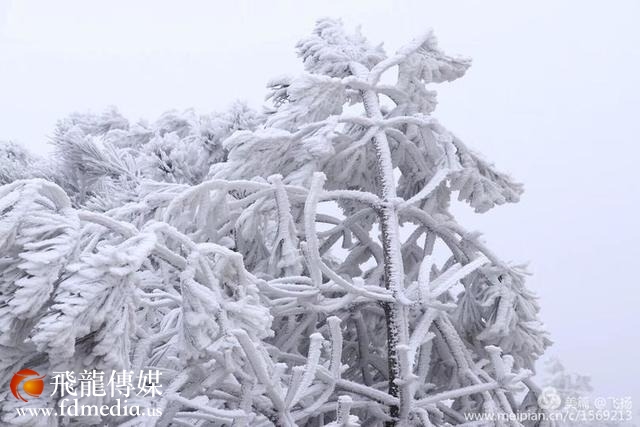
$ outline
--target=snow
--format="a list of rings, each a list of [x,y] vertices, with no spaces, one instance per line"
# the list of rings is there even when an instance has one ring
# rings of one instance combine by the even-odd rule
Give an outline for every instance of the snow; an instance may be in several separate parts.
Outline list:
[[[154,124],[132,124],[113,109],[101,115],[73,115],[60,122],[53,136],[56,149],[52,160],[38,159],[9,144],[0,151],[0,329],[0,372],[5,379],[27,357],[38,361],[41,373],[62,367],[81,369],[162,369],[167,391],[147,403],[164,409],[158,424],[317,425],[450,425],[471,412],[517,412],[524,403],[515,398],[521,388],[535,395],[530,368],[550,343],[538,319],[539,308],[520,268],[506,264],[455,221],[448,204],[455,194],[480,212],[518,199],[523,188],[475,154],[432,117],[436,94],[424,86],[463,77],[471,62],[443,54],[430,31],[392,56],[369,44],[361,33],[349,33],[339,20],[323,19],[297,49],[306,69],[300,76],[275,78],[270,84],[272,107],[259,114],[238,103],[222,113],[199,117],[192,111],[164,113]],[[396,84],[381,83],[384,72],[397,71]],[[322,212],[321,202],[331,203],[340,213]],[[394,105],[380,105],[380,94],[388,95]],[[128,422],[104,416],[103,424]],[[6,417],[14,406],[2,407]]]

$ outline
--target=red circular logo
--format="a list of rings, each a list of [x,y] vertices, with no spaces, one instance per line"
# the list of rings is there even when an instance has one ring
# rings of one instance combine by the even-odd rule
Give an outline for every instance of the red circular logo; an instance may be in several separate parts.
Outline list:
[[[29,369],[23,369],[15,373],[10,383],[10,388],[13,395],[18,399],[27,402],[27,401],[20,393],[19,387],[22,383],[22,390],[28,395],[32,397],[39,397],[43,391],[44,387],[44,383],[43,379],[46,375],[40,376],[36,371]]]

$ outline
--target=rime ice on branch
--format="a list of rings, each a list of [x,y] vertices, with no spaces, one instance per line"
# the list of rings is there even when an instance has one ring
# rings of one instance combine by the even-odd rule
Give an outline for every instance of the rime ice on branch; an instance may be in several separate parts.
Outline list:
[[[306,70],[301,76],[276,78],[269,84],[272,107],[261,115],[237,104],[225,114],[199,117],[192,113],[166,113],[156,124],[131,124],[113,109],[100,116],[76,115],[60,122],[53,138],[57,149],[54,162],[2,160],[4,186],[0,187],[0,372],[4,383],[25,364],[39,372],[91,369],[162,369],[166,393],[151,400],[140,399],[134,403],[163,409],[161,418],[97,418],[94,422],[125,425],[352,426],[362,425],[437,426],[464,424],[467,413],[535,411],[538,389],[529,378],[534,362],[549,343],[537,317],[537,302],[524,283],[524,272],[499,260],[475,235],[458,225],[448,209],[452,195],[482,213],[502,203],[518,201],[522,187],[481,159],[432,117],[437,95],[426,86],[463,77],[470,61],[445,55],[429,32],[390,56],[360,35],[346,32],[340,21],[325,19],[297,46]],[[15,417],[15,401],[2,402],[4,424],[44,423],[50,420]],[[110,396],[93,399],[108,405]]]

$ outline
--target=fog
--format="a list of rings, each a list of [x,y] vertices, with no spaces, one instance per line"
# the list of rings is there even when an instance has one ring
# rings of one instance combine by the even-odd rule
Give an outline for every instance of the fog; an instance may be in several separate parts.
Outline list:
[[[639,341],[637,309],[640,305],[640,284],[635,269],[638,258],[640,193],[637,182],[640,126],[640,31],[637,24],[640,3],[635,1],[436,2],[426,1],[251,1],[112,1],[108,2],[0,0],[0,138],[22,143],[34,151],[44,153],[55,122],[72,111],[98,111],[115,104],[126,117],[155,119],[163,110],[193,108],[202,113],[223,109],[235,99],[243,99],[253,106],[260,107],[268,78],[302,69],[293,49],[297,40],[309,32],[317,18],[325,16],[341,17],[351,25],[359,25],[372,42],[383,42],[389,53],[432,26],[446,52],[473,57],[474,64],[465,78],[438,88],[440,103],[435,115],[468,144],[525,184],[526,191],[520,204],[500,207],[483,215],[475,215],[466,205],[455,209],[463,225],[482,231],[488,244],[504,259],[529,263],[529,285],[540,297],[543,318],[555,343],[548,353],[559,356],[570,370],[592,375],[597,397],[632,397],[640,405],[640,364],[636,363]]]

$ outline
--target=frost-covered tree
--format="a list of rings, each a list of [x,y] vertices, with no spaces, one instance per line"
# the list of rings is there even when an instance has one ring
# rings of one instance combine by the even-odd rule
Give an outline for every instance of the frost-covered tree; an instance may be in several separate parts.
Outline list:
[[[587,375],[569,372],[558,358],[554,357],[545,360],[541,374],[544,386],[543,393],[551,393],[556,395],[557,401],[552,403],[556,413],[555,427],[587,427],[596,423],[600,427],[632,427],[636,425],[631,422],[633,417],[631,397],[613,396],[609,398],[593,393],[594,389],[591,385],[591,378]],[[599,404],[595,405],[596,399],[600,400]]]
[[[22,146],[10,141],[0,141],[0,185],[10,183],[18,179],[29,178],[35,173],[37,159]]]
[[[4,384],[22,366],[44,372],[63,370],[161,369],[165,393],[152,399],[133,399],[128,403],[162,409],[162,417],[103,417],[68,419],[15,417],[14,407],[27,403],[3,401],[3,424],[45,424],[301,426],[440,426],[465,424],[467,414],[534,411],[539,390],[530,379],[534,362],[549,343],[539,321],[536,299],[525,286],[523,270],[499,260],[476,235],[460,226],[448,210],[453,196],[480,212],[519,198],[521,186],[480,158],[433,117],[437,94],[426,87],[463,76],[471,62],[443,54],[430,32],[390,56],[360,35],[347,32],[339,21],[324,18],[297,48],[306,70],[301,76],[276,78],[269,83],[271,107],[261,115],[237,103],[226,113],[200,117],[191,112],[164,114],[154,125],[130,123],[113,109],[102,115],[74,115],[60,122],[54,134],[55,158],[29,180],[16,176],[0,189],[0,376]],[[111,396],[82,398],[89,403],[109,403]],[[48,397],[51,406],[60,403],[56,395]]]
[[[593,390],[591,383],[591,379],[589,376],[568,372],[563,364],[559,359],[554,357],[545,361],[543,375],[546,377],[545,382],[546,387],[553,387],[560,395],[565,400],[570,398],[587,397]]]

